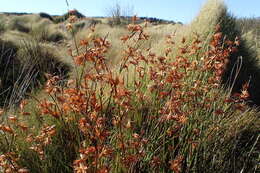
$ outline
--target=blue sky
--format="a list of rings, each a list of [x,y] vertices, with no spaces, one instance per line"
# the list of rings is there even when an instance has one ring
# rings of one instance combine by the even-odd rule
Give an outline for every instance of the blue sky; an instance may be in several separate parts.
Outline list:
[[[87,16],[103,16],[107,15],[107,9],[117,2],[124,8],[129,8],[133,7],[133,12],[139,16],[143,16],[154,17],[182,22],[187,23],[191,21],[193,17],[194,17],[198,14],[199,10],[206,0],[68,0],[71,9],[75,8]],[[67,8],[65,0],[1,0],[0,12],[31,12],[35,13],[40,12],[47,12],[51,14],[62,14],[66,12]],[[225,0],[226,3],[229,9],[235,16],[244,17],[260,17],[260,0]]]

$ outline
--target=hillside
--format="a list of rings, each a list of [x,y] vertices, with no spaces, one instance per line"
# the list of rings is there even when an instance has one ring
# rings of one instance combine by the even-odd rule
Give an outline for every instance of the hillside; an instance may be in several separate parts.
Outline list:
[[[115,18],[91,17],[83,16],[80,12],[73,10],[62,16],[50,15],[46,13],[34,14],[20,14],[10,13],[0,14],[0,87],[0,172],[36,173],[67,172],[87,173],[164,172],[184,173],[235,172],[258,172],[260,159],[260,121],[259,117],[260,93],[259,35],[259,18],[239,19],[231,15],[223,1],[209,0],[190,24],[185,25],[177,22],[135,16]]]

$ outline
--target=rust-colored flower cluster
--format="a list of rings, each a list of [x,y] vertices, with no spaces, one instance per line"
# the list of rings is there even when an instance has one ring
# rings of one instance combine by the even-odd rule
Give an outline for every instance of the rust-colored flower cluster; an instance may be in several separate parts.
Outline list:
[[[19,116],[9,116],[10,125],[0,125],[0,131],[12,135],[17,135],[18,128],[26,133],[26,141],[31,144],[29,148],[37,154],[41,160],[48,159],[45,152],[46,147],[52,145],[53,138],[57,137],[57,131],[55,123],[64,127],[65,131],[71,130],[71,133],[66,133],[66,139],[75,144],[78,157],[72,161],[70,166],[78,173],[134,172],[140,169],[157,170],[171,170],[177,173],[190,166],[187,160],[195,156],[194,152],[200,147],[200,142],[204,139],[210,140],[210,133],[205,136],[201,130],[211,125],[201,123],[208,117],[225,115],[230,107],[243,111],[245,107],[245,102],[249,97],[248,90],[248,83],[244,85],[241,93],[235,98],[224,98],[220,96],[219,90],[222,76],[227,68],[230,55],[236,51],[239,44],[239,38],[234,41],[223,41],[223,36],[218,26],[207,51],[203,51],[201,38],[196,33],[193,40],[182,39],[180,45],[175,46],[174,34],[166,37],[167,47],[162,55],[157,55],[149,48],[143,48],[139,42],[148,40],[149,36],[145,31],[145,27],[135,23],[136,17],[133,17],[133,23],[127,27],[129,34],[121,37],[123,44],[127,44],[118,67],[112,68],[107,64],[107,52],[111,45],[106,37],[91,37],[80,41],[80,45],[76,46],[78,50],[70,52],[76,66],[77,75],[75,80],[68,80],[66,84],[60,82],[61,79],[57,76],[45,75],[48,79],[45,90],[49,97],[39,101],[39,119],[47,118],[52,120],[47,123],[43,123],[38,133],[31,133],[35,127],[30,128],[25,124],[19,121]],[[13,165],[10,152],[0,156],[0,169],[25,172],[28,169],[17,169]],[[26,102],[22,102],[20,106],[20,115],[31,115],[25,111]],[[221,107],[212,104],[216,102],[222,102]]]

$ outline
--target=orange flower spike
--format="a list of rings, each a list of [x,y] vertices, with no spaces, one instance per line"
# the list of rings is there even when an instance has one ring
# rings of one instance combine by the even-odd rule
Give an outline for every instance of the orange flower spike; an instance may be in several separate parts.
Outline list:
[[[186,54],[188,52],[187,49],[188,48],[181,48],[179,49],[181,54]]]
[[[175,160],[171,161],[170,162],[170,169],[174,171],[174,173],[180,173],[181,172],[182,162],[184,158],[182,157],[184,156],[178,156]]]
[[[161,159],[157,156],[154,156],[151,162],[152,166],[155,167],[159,167],[162,163]]]
[[[83,64],[84,63],[84,59],[85,59],[83,55],[80,55],[75,57],[74,56],[74,60],[75,64],[79,66]]]
[[[142,33],[142,36],[144,40],[148,40],[150,37],[151,36],[145,33]]]
[[[245,82],[247,83],[243,84],[241,93],[239,97],[244,100],[247,100],[250,96],[249,92],[248,91],[249,86],[249,82]]]
[[[14,134],[14,132],[12,128],[8,126],[4,126],[0,125],[0,129],[5,132],[7,132],[13,134]]]
[[[247,90],[243,90],[240,96],[241,99],[246,100],[247,100],[250,96],[249,92]]]
[[[216,35],[215,33],[213,38],[216,40],[220,40],[222,38],[223,34],[221,32],[217,32]]]
[[[125,35],[127,36],[123,36],[119,39],[124,42],[122,43],[124,43],[131,37],[127,35]]]
[[[105,167],[105,168],[100,169],[96,172],[99,173],[109,173],[109,169]]]
[[[185,124],[188,120],[188,118],[184,115],[178,117],[178,122],[182,124]]]
[[[15,122],[19,119],[15,116],[13,115],[12,115],[8,117],[9,120]]]
[[[17,125],[24,131],[28,130],[28,126],[24,124],[21,123]]]
[[[89,44],[90,43],[86,40],[81,40],[80,43],[81,46],[88,46]]]
[[[143,28],[139,25],[135,25],[133,29],[131,29],[135,32],[142,32],[143,30]]]
[[[242,90],[248,90],[249,86],[249,82],[245,82],[247,83],[243,84],[242,88],[244,89]]]

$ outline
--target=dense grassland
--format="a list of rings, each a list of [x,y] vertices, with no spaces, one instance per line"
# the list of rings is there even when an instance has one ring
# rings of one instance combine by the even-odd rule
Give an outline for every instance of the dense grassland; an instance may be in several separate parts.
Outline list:
[[[237,19],[229,14],[224,4],[217,0],[210,0],[202,9],[199,15],[188,25],[168,23],[160,24],[149,23],[133,17],[130,24],[111,25],[110,19],[77,18],[69,13],[61,17],[53,17],[43,13],[36,15],[9,16],[5,15],[0,16],[0,68],[2,72],[0,78],[0,172],[38,173],[67,172],[87,173],[162,172],[203,172],[207,173],[216,172],[224,173],[229,172],[258,172],[260,168],[260,138],[259,134],[260,124],[258,107],[260,103],[259,80],[260,76],[258,34],[255,28],[250,28],[250,19]]]

